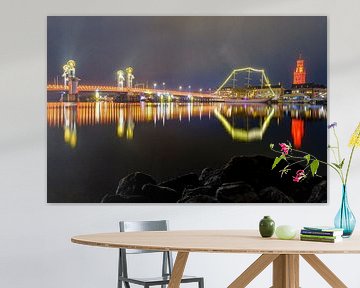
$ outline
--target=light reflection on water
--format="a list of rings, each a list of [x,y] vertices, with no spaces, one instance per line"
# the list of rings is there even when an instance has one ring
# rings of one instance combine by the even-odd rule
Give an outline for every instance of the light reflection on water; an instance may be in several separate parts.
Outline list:
[[[235,155],[253,155],[260,154],[273,157],[268,144],[290,140],[297,147],[316,155],[321,159],[326,159],[327,143],[326,106],[283,104],[269,106],[264,104],[244,105],[231,105],[222,103],[138,103],[92,102],[64,103],[49,101],[47,113],[48,133],[48,201],[53,203],[62,202],[99,202],[104,195],[115,191],[119,179],[131,173],[139,171],[152,175],[158,182],[191,172],[200,173],[204,167],[220,167]]]
[[[302,147],[302,139],[305,134],[305,121],[314,120],[326,120],[326,106],[303,104],[291,104],[269,105],[262,104],[240,105],[232,105],[221,103],[212,104],[206,103],[127,103],[101,102],[84,102],[74,103],[53,102],[48,103],[47,118],[48,126],[52,128],[62,127],[64,132],[64,142],[74,149],[77,145],[77,132],[83,126],[91,126],[116,125],[115,135],[120,138],[133,139],[136,132],[136,126],[146,122],[151,122],[155,128],[158,124],[164,126],[168,120],[189,121],[195,118],[201,120],[205,118],[210,119],[214,116],[222,125],[225,133],[234,140],[242,142],[258,141],[262,139],[271,121],[275,121],[279,126],[281,120],[285,117],[291,117],[291,131],[292,141],[297,149]]]

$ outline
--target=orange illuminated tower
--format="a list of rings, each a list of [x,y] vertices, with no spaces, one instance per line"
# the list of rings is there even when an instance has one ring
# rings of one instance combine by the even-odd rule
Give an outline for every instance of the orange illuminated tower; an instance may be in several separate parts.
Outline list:
[[[304,65],[304,61],[301,56],[301,54],[300,53],[299,58],[296,62],[296,67],[293,74],[293,84],[305,84],[306,82],[306,70]]]

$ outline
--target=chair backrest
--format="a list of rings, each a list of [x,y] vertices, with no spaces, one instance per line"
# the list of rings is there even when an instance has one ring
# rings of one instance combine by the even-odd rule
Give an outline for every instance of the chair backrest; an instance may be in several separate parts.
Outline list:
[[[158,220],[154,221],[121,221],[119,222],[120,228],[120,232],[130,232],[151,231],[167,231],[169,226],[167,220]],[[131,249],[130,249],[126,249],[126,254],[130,254],[151,253],[155,253],[160,251],[141,250]]]
[[[126,255],[129,254],[152,253],[159,253],[159,252],[163,253],[162,270],[162,276],[168,275],[172,273],[173,261],[171,253],[168,251],[164,252],[158,251],[140,250],[132,249],[119,249],[119,268],[118,275],[121,276],[128,277],[127,266],[127,259]],[[126,232],[149,231],[167,231],[169,227],[167,220],[160,220],[156,221],[119,221],[120,228],[120,232]],[[127,282],[126,287],[129,287],[129,284]]]
[[[120,226],[120,231],[122,232],[126,232],[147,231],[167,231],[168,229],[168,221],[166,220],[158,220],[154,221],[121,221],[119,222]]]

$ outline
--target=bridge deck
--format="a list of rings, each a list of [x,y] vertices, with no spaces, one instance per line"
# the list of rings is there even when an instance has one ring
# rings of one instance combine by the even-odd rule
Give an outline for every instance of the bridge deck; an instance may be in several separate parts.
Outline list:
[[[191,92],[187,91],[171,90],[144,88],[123,88],[115,86],[106,86],[84,85],[78,85],[78,92],[94,92],[97,90],[100,92],[107,92],[130,93],[143,93],[150,94],[165,93],[163,92],[169,93],[173,95],[180,96],[186,96],[190,95],[193,97],[210,98],[214,98],[219,99],[220,97],[216,95],[205,92]],[[69,87],[62,85],[51,85],[51,84],[47,86],[47,91],[68,91]]]

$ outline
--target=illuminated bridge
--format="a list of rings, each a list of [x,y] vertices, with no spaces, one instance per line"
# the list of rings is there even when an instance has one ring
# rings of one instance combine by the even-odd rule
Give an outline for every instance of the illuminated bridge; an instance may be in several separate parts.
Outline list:
[[[70,59],[63,67],[64,72],[62,76],[65,79],[63,85],[55,84],[51,84],[47,85],[47,91],[65,92],[73,100],[77,99],[77,95],[82,92],[92,92],[96,93],[96,97],[100,98],[99,92],[108,93],[114,93],[125,94],[131,96],[136,96],[141,95],[145,96],[155,95],[159,96],[163,95],[170,96],[183,97],[191,100],[224,101],[228,98],[237,98],[237,100],[247,100],[257,98],[254,100],[269,100],[276,96],[271,86],[269,79],[265,73],[264,69],[258,69],[250,67],[240,68],[234,69],[225,80],[218,88],[215,93],[199,91],[197,92],[193,91],[187,90],[180,89],[176,90],[164,89],[165,83],[163,83],[162,89],[156,88],[156,82],[153,88],[137,87],[132,83],[135,77],[133,73],[134,71],[133,67],[128,67],[124,70],[117,70],[117,86],[86,85],[78,85],[80,79],[76,76],[76,62]],[[236,76],[241,73],[246,73],[247,84],[241,87],[238,84]],[[255,87],[252,81],[251,74],[257,74],[260,78],[260,85]],[[232,87],[229,87],[228,82],[232,82]]]
[[[206,98],[210,98],[215,100],[221,98],[217,95],[212,94],[205,92],[195,92],[189,91],[161,89],[141,88],[132,88],[126,87],[108,86],[86,85],[78,85],[78,92],[107,92],[107,93],[111,92],[115,93],[140,94],[162,94],[167,93],[176,96],[181,96],[188,97],[189,95],[192,97]],[[61,85],[57,85],[49,84],[47,87],[47,91],[56,91],[60,92],[64,91],[64,92],[69,90],[68,86]]]

